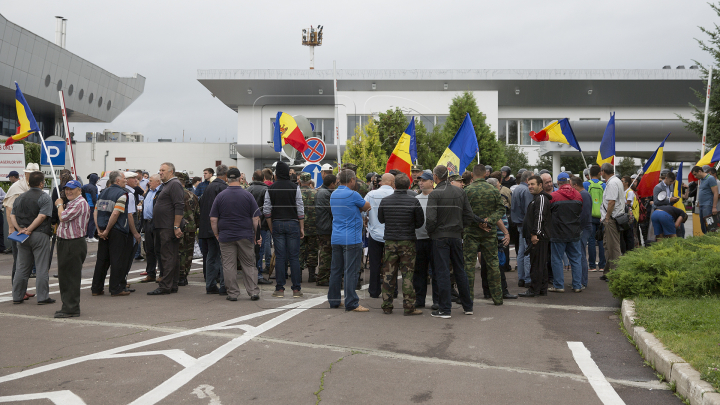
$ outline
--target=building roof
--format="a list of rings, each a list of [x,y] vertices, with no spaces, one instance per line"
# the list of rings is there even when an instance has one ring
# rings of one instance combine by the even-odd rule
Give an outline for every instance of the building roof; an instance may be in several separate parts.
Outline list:
[[[409,70],[387,69],[350,70],[337,70],[338,91],[374,91],[391,91],[497,91],[499,106],[624,106],[687,106],[689,102],[698,102],[691,88],[702,89],[701,71],[694,69],[566,69],[447,69],[439,70],[415,69]],[[198,71],[198,81],[231,109],[237,110],[239,106],[257,106],[276,103],[334,105],[332,70],[288,69],[212,69]]]
[[[145,78],[137,73],[132,77],[119,77],[39,36],[9,21],[0,14],[0,102],[14,104],[15,94],[14,81],[18,83],[35,114],[54,114],[60,112],[58,90],[63,90],[69,121],[76,122],[111,122],[144,92]]]

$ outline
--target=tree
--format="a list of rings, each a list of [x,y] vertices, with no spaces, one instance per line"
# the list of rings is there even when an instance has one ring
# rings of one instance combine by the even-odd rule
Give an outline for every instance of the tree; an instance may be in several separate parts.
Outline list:
[[[442,130],[440,126],[436,126],[429,133],[422,120],[416,120],[416,137],[418,157],[418,163],[422,165],[426,169],[433,169],[448,146],[452,138],[448,138]]]
[[[538,172],[544,169],[549,171],[552,172],[553,168],[553,158],[551,154],[546,154],[541,156],[540,156],[534,168],[537,169]]]
[[[522,149],[516,145],[503,145],[503,152],[505,157],[505,161],[503,166],[509,166],[511,169],[511,174],[515,174],[518,170],[522,168],[529,169],[530,167],[528,160],[528,156],[526,152]]]
[[[384,173],[388,158],[381,145],[376,121],[371,119],[363,129],[358,125],[355,129],[355,135],[347,142],[345,151],[342,157],[342,162],[351,162],[358,166],[357,171],[358,175],[363,179],[365,174],[371,172]]]
[[[15,143],[24,144],[24,150],[26,165],[30,163],[35,163],[40,164],[40,159],[41,155],[40,150],[40,145],[38,144],[22,140]]]
[[[582,177],[582,172],[586,169],[585,162],[586,160],[590,165],[596,161],[596,156],[586,156],[584,161],[581,156],[571,155],[573,156],[561,156],[561,167],[565,167],[565,171],[570,171],[574,174]],[[551,154],[547,154],[540,157],[535,167],[539,171],[545,169],[552,173],[553,159]]]
[[[505,162],[502,145],[498,141],[495,132],[491,131],[486,122],[486,116],[480,112],[475,98],[472,93],[466,91],[461,94],[453,98],[449,111],[449,115],[443,128],[443,132],[444,136],[451,140],[455,135],[464,120],[467,113],[470,115],[477,138],[481,163],[495,167],[501,167]],[[478,161],[474,160],[467,169],[471,170]],[[465,169],[461,167],[461,171]]]
[[[636,173],[637,169],[636,167],[634,158],[628,157],[623,157],[620,161],[616,168],[616,172],[622,176],[630,176]]]
[[[390,156],[397,144],[401,135],[403,134],[409,123],[409,121],[399,107],[396,107],[395,110],[390,109],[385,113],[380,113],[377,125],[379,140],[386,155]]]
[[[682,120],[687,129],[695,133],[701,138],[703,130],[704,110],[705,105],[708,74],[708,68],[697,61],[694,61],[701,69],[704,86],[702,89],[692,89],[699,101],[699,107],[691,103],[690,106],[695,110],[692,114],[695,119],[684,118],[678,114],[678,118]],[[718,85],[714,85],[710,97],[706,144],[710,147],[720,143],[720,92],[713,90]],[[695,38],[702,50],[708,52],[712,57],[715,65],[720,64],[720,49],[717,44],[720,44],[720,26],[714,25],[713,29],[708,29],[699,27],[702,32],[708,35],[709,39],[707,42]],[[714,65],[713,69],[713,83],[720,83],[720,72]],[[720,5],[709,4],[712,10],[720,17]]]

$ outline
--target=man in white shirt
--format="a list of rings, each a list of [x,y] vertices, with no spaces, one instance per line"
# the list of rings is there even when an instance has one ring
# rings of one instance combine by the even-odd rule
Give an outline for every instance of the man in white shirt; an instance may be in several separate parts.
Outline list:
[[[608,163],[604,163],[601,168],[601,174],[606,183],[601,210],[601,221],[604,225],[604,237],[603,239],[607,264],[600,279],[607,280],[605,274],[616,267],[615,261],[621,256],[620,237],[621,233],[615,220],[620,215],[624,213],[626,203],[625,194],[622,182],[618,177],[614,175],[614,168],[612,164]]]
[[[370,269],[370,277],[368,289],[369,295],[373,298],[380,298],[382,281],[381,280],[381,270],[384,245],[384,235],[385,225],[378,221],[378,210],[381,200],[394,192],[395,177],[392,174],[386,173],[381,176],[380,187],[376,190],[370,191],[365,197],[365,201],[369,203],[372,208],[367,212],[363,213],[367,221],[367,227],[369,232],[368,243],[368,250]]]

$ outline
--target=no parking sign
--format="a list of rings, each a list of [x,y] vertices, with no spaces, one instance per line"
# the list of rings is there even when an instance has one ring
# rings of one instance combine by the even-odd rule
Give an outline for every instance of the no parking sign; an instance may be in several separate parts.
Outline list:
[[[306,161],[311,163],[315,163],[320,161],[324,159],[327,150],[324,142],[318,138],[312,137],[307,139],[308,147],[302,154]]]

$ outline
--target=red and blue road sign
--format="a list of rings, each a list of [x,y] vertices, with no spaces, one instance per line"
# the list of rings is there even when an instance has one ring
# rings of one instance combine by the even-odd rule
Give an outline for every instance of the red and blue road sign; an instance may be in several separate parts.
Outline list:
[[[308,147],[302,154],[305,160],[311,163],[315,163],[323,160],[325,156],[327,151],[325,143],[319,138],[311,137],[306,140]]]

